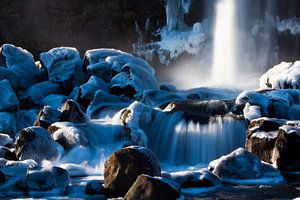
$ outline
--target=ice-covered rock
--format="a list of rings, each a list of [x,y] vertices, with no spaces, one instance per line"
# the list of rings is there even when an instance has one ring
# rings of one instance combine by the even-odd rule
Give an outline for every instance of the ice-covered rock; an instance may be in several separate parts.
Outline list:
[[[232,179],[256,179],[260,178],[262,174],[261,163],[260,159],[256,156],[253,154],[242,148],[239,148],[227,155],[223,156],[220,158],[209,163],[209,170],[211,171],[218,176],[221,180]]]
[[[16,74],[12,71],[6,68],[2,67],[0,67],[0,80],[2,80],[7,79],[10,83],[12,87],[15,90],[13,91],[17,91],[17,90],[19,86],[19,80]]]
[[[286,125],[279,127],[279,129],[277,139],[275,143],[275,146],[272,157],[273,164],[280,170],[289,171],[300,171],[300,145],[299,147],[300,139],[300,128]]]
[[[126,194],[124,198],[124,199],[131,200],[141,199],[148,200],[153,200],[151,199],[160,200],[171,200],[179,198],[181,189],[179,185],[175,182],[170,180],[159,177],[152,177],[148,175],[142,174],[143,175],[139,175],[134,183],[130,188]]]
[[[38,68],[36,67],[32,54],[31,54],[27,51],[26,50],[19,47],[15,47],[14,45],[8,44],[4,44],[1,48],[2,56],[4,57],[6,65],[7,68],[12,71],[17,75],[19,82],[19,86],[21,90],[25,90],[38,81],[38,79],[40,72]]]
[[[61,114],[60,118],[59,116],[60,121],[65,122],[83,123],[89,121],[89,117],[82,111],[79,104],[75,101],[71,99],[68,99],[62,106],[60,110]]]
[[[160,90],[148,90],[144,91],[142,100],[141,102],[152,107],[160,107],[168,104],[172,102],[182,102],[187,99],[182,95],[177,94],[172,92]]]
[[[16,142],[16,153],[18,160],[32,159],[36,161],[36,162],[40,162],[45,159],[48,160],[53,160],[60,156],[63,152],[63,147],[56,142],[52,139],[50,133],[44,129],[40,127],[29,127],[24,129],[20,132]]]
[[[49,95],[42,100],[42,104],[45,106],[49,106],[55,108],[55,109],[59,109],[62,105],[68,98],[67,96],[58,94],[51,94]]]
[[[0,146],[0,158],[4,158],[8,160],[17,160],[16,156],[14,152],[8,148],[3,146]]]
[[[0,94],[1,98],[0,107],[0,112],[8,112],[15,111],[17,110],[19,105],[17,97],[8,80],[4,79],[5,80],[0,81]]]
[[[129,55],[130,57],[130,54],[114,49],[103,48],[99,49],[93,49],[86,51],[85,56],[84,54],[84,59],[86,63],[86,64],[90,65],[93,64],[98,63],[105,60],[107,56],[108,57],[110,56],[125,55]]]
[[[5,146],[13,143],[13,139],[8,135],[6,134],[0,133],[0,146]]]
[[[48,70],[49,80],[55,83],[61,83],[66,91],[72,90],[74,86],[78,86],[82,84],[85,79],[85,75],[82,68],[82,61],[79,53],[76,48],[66,47],[59,47],[51,49],[47,52],[41,53],[40,59],[43,64]]]
[[[39,126],[46,129],[52,124],[59,121],[60,119],[61,113],[60,111],[49,106],[45,106],[39,113],[35,122],[34,121],[34,126]]]
[[[87,109],[86,114],[90,116],[90,118],[94,119],[101,118],[101,115],[104,113],[110,117],[113,117],[108,115],[113,115],[120,110],[126,107],[131,103],[127,101],[123,101],[120,97],[112,95],[108,93],[101,90],[99,90],[95,93],[93,101],[90,104]],[[108,109],[108,112],[105,112],[105,109]],[[113,111],[115,112],[111,113],[109,113]],[[102,116],[105,117],[107,116]]]
[[[23,109],[31,109],[37,106],[39,106],[43,104],[43,99],[47,97],[48,95],[53,94],[58,94],[62,93],[62,92],[59,85],[55,83],[53,83],[49,81],[45,81],[33,85],[21,96],[20,101],[20,107]]]
[[[4,173],[0,171],[0,184],[4,184],[6,182],[6,178]]]
[[[206,169],[200,169],[202,170],[192,171],[186,171],[174,172],[170,173],[170,175],[169,179],[170,179],[177,182],[182,187],[211,187],[218,186],[222,183],[221,182],[218,177],[208,170]]]
[[[39,191],[40,192],[45,191],[49,191],[51,190],[55,192],[55,195],[60,195],[64,194],[65,191],[70,182],[69,172],[64,169],[57,167],[48,167],[46,168],[30,170],[28,171],[26,179],[26,184],[29,192]]]
[[[104,176],[104,189],[108,191],[111,195],[116,196],[124,196],[129,189],[135,181],[138,176],[142,174],[146,174],[152,176],[160,176],[161,174],[159,162],[155,154],[150,150],[148,148],[135,146],[131,146],[119,150],[115,152],[107,159],[105,163]]]
[[[261,76],[260,81],[260,88],[264,89],[268,88],[277,89],[289,89],[287,88],[299,89],[300,87],[300,61],[297,61],[293,63],[291,62],[283,62],[279,64],[268,70],[265,74]]]
[[[243,114],[246,120],[247,119],[249,121],[262,117],[261,108],[259,106],[251,105],[248,103],[247,102],[243,110]]]
[[[101,90],[106,92],[108,91],[108,87],[104,81],[102,79],[95,76],[91,76],[89,80],[84,84],[80,86],[81,95],[80,97],[85,100],[89,102],[91,102],[92,101],[94,97],[94,93],[99,90]]]
[[[91,195],[100,194],[104,194],[105,192],[103,186],[103,182],[99,180],[91,180],[93,181],[89,181],[86,186],[85,189],[85,193]]]
[[[12,138],[14,138],[16,134],[16,122],[15,118],[12,114],[4,112],[0,112],[0,133],[3,133],[8,135]]]
[[[35,123],[35,121],[37,118],[39,111],[38,109],[32,109],[30,110],[20,110],[18,111],[16,116],[17,122],[17,130],[19,131],[23,129],[24,128],[31,126]]]

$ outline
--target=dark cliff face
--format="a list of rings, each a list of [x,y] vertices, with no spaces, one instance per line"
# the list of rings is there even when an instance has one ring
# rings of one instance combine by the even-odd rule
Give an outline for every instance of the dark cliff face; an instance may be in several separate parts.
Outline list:
[[[82,54],[88,49],[103,47],[108,47],[120,49],[131,52],[132,50],[132,43],[136,42],[138,36],[134,29],[136,20],[141,28],[145,25],[147,19],[149,17],[152,29],[162,26],[165,22],[165,14],[162,0],[87,0],[37,0],[1,0],[0,5],[0,44],[7,43],[12,43],[27,49],[37,56],[41,52],[57,46],[72,46],[78,48]]]

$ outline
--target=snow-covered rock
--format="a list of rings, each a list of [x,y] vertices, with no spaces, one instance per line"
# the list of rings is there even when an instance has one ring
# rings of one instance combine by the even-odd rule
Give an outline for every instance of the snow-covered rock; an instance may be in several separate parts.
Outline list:
[[[6,134],[0,133],[0,146],[5,146],[13,143],[13,139],[8,135]]]
[[[21,96],[20,101],[20,107],[23,109],[31,109],[37,106],[39,106],[43,104],[43,99],[47,97],[48,95],[53,94],[58,94],[62,93],[60,86],[58,84],[50,82],[51,81],[45,81],[33,85]]]
[[[17,91],[17,90],[19,86],[19,80],[16,74],[12,71],[6,68],[2,67],[0,67],[0,80],[2,80],[7,79],[10,83],[12,87],[15,90],[13,91]]]
[[[172,92],[160,90],[147,90],[145,91],[144,91],[142,100],[141,102],[152,107],[158,107],[169,104],[169,103],[174,102],[182,102],[187,99],[182,95],[177,94]]]
[[[0,133],[3,133],[8,135],[12,138],[14,138],[16,134],[16,122],[15,118],[12,114],[4,112],[0,112]]]
[[[40,127],[29,127],[24,129],[20,132],[16,142],[16,153],[18,160],[32,159],[39,163],[44,159],[49,160],[53,160],[60,156],[63,152],[63,147],[56,142],[52,139],[50,133],[44,129]]]
[[[129,189],[135,181],[140,174],[146,174],[152,176],[160,176],[161,174],[160,167],[158,159],[154,153],[150,149],[143,147],[133,146],[123,148],[115,152],[107,159],[105,163],[104,176],[104,189],[108,191],[111,195],[116,196],[124,196]]]
[[[269,88],[276,89],[286,89],[291,88],[296,89],[300,89],[300,61],[297,61],[293,63],[291,62],[283,62],[278,65],[275,66],[267,71],[260,79],[260,88],[265,89]]]
[[[57,167],[48,167],[46,168],[30,170],[28,171],[26,179],[26,182],[29,192],[40,191],[38,192],[47,191],[51,191],[49,190],[55,191],[55,195],[60,195],[64,194],[65,191],[70,182],[70,178],[68,173],[69,172],[64,169]]]
[[[232,179],[256,179],[260,178],[262,174],[261,163],[260,159],[256,156],[253,154],[242,148],[239,148],[227,155],[223,156],[220,158],[209,163],[209,170],[211,171],[218,176],[221,180]]]
[[[31,126],[35,123],[35,121],[37,118],[39,111],[38,109],[32,109],[30,110],[20,110],[18,111],[16,116],[17,124],[17,131],[19,131],[23,129],[24,128]]]
[[[4,79],[5,80],[0,81],[0,94],[1,98],[0,107],[0,112],[8,112],[15,111],[17,110],[19,105],[17,97],[8,80]]]
[[[47,52],[41,53],[40,58],[41,61],[48,71],[49,76],[49,80],[55,83],[62,83],[64,87],[69,92],[74,86],[78,86],[84,82],[85,76],[82,67],[82,61],[79,53],[76,48],[66,47],[59,47],[51,49]]]
[[[143,175],[139,175],[134,183],[130,188],[126,194],[124,198],[125,199],[129,200],[142,199],[149,200],[153,199],[158,200],[170,200],[179,198],[181,189],[179,185],[175,182],[161,177],[152,177],[148,175],[142,174]]]
[[[247,119],[249,121],[262,117],[261,109],[260,106],[252,105],[251,105],[248,103],[247,102],[243,110],[243,114],[246,120]]]
[[[59,109],[62,105],[68,98],[67,96],[58,94],[51,94],[49,95],[42,100],[42,104],[45,106],[49,106],[56,109]]]
[[[81,98],[89,102],[91,102],[93,99],[95,91],[102,90],[106,92],[108,91],[108,87],[104,81],[102,79],[95,76],[91,76],[89,80],[84,84],[80,86],[81,96]]]
[[[130,57],[130,54],[114,49],[102,48],[100,49],[93,49],[86,51],[85,56],[84,54],[84,59],[86,63],[90,65],[93,64],[98,63],[105,60],[107,56],[108,57],[110,56],[125,55],[129,55]]]
[[[14,45],[8,44],[4,44],[2,47],[2,56],[4,56],[6,65],[7,68],[12,71],[16,74],[19,80],[19,86],[21,90],[25,90],[38,81],[38,79],[40,72],[38,68],[36,67],[32,54],[27,51],[26,50],[19,47],[15,47]]]

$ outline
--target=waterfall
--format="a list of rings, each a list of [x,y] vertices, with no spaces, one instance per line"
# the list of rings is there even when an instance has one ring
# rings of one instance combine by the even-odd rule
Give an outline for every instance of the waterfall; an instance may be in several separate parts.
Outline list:
[[[215,14],[216,12],[215,21],[215,25],[213,47],[213,55],[212,76],[212,80],[214,84],[221,85],[233,85],[235,81],[237,64],[236,61],[236,53],[237,53],[235,48],[237,36],[236,33],[238,32],[236,19],[235,12],[236,14],[235,0],[219,0],[215,6]]]
[[[161,162],[165,164],[178,165],[193,165],[201,163],[203,164],[226,154],[239,147],[243,147],[245,142],[245,134],[246,128],[243,120],[239,120],[229,116],[221,117],[222,116],[213,117],[208,124],[203,124],[183,119],[181,113],[179,112],[172,113],[160,112],[155,118],[151,126],[151,128],[148,134],[149,140],[149,148],[153,150],[158,156]]]

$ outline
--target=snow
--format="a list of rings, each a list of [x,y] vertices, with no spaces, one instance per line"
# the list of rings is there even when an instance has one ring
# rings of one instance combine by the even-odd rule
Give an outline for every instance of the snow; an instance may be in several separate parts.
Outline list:
[[[300,135],[300,127],[288,126],[289,125],[284,125],[279,128],[279,129],[284,131],[285,133],[290,134],[294,133],[298,135],[299,137]]]
[[[248,103],[251,105],[255,105],[260,106],[261,110],[261,114],[262,112],[263,116],[268,115],[268,108],[270,103],[268,98],[266,96],[255,91],[251,91],[245,90],[247,91],[243,91],[236,99],[235,103],[238,105],[242,105]]]
[[[278,135],[278,131],[271,131],[267,132],[263,131],[260,131],[253,133],[251,136],[252,139],[254,137],[262,139],[267,138],[268,140],[268,138],[272,139],[276,139]]]
[[[300,33],[300,18],[288,18],[290,19],[282,20],[277,22],[277,29],[279,32],[283,32],[288,31],[292,34],[295,35],[299,35]]]
[[[17,109],[19,104],[18,105],[18,100],[16,95],[10,84],[8,80],[4,79],[5,80],[0,81],[0,94],[1,98],[0,107],[0,111],[13,111]]]
[[[256,119],[262,117],[261,108],[258,106],[253,106],[248,103],[247,102],[243,110],[243,114],[245,118],[246,119],[250,121],[253,121],[251,120]]]
[[[295,61],[294,63],[290,62],[282,62],[279,64],[270,69],[264,74],[261,76],[260,81],[260,88],[262,89],[266,89],[270,88],[275,89],[288,89],[286,88],[300,89],[300,61]]]
[[[110,56],[125,55],[131,56],[132,55],[125,52],[118,50],[114,49],[102,48],[100,49],[93,49],[86,51],[84,58],[89,62],[89,66],[91,66],[93,64],[98,63],[105,60],[105,58]]]

